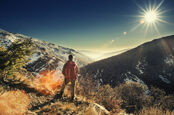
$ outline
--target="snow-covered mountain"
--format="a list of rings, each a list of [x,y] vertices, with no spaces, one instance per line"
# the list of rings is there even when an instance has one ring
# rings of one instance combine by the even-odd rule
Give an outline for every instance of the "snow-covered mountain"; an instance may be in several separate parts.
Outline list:
[[[170,36],[154,40],[150,42],[145,43],[135,48],[118,55],[99,61],[90,64],[82,68],[81,71],[82,75],[86,74],[87,73],[93,77],[98,78],[101,83],[106,84],[110,84],[113,86],[115,86],[123,82],[133,81],[138,82],[140,82],[148,86],[153,86],[161,88],[170,93],[174,91],[174,36]]]
[[[92,60],[86,56],[78,52],[73,49],[68,48],[56,45],[52,43],[50,43],[33,38],[26,36],[21,34],[8,32],[4,30],[0,29],[0,42],[1,40],[0,46],[3,45],[6,47],[7,47],[13,42],[18,39],[24,40],[25,39],[32,39],[32,40],[34,44],[34,52],[31,57],[27,57],[30,59],[30,63],[29,61],[26,66],[27,70],[31,72],[35,75],[39,72],[46,69],[56,69],[61,70],[63,66],[63,64],[67,61],[69,53],[70,55],[71,53],[74,57],[74,60],[77,64],[79,68],[91,62],[92,62]]]

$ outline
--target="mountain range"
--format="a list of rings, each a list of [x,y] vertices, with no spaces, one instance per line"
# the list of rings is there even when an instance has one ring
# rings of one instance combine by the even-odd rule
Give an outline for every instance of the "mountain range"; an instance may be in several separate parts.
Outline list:
[[[131,49],[125,52],[115,56],[113,56],[109,58],[97,61],[93,63],[87,65],[81,68],[81,73],[84,77],[87,73],[87,75],[99,80],[101,84],[109,84],[114,87],[124,82],[134,81],[135,82],[139,82],[149,87],[152,86],[157,87],[164,90],[169,93],[173,93],[174,91],[174,36],[169,36],[158,39],[156,39],[152,41],[145,43],[133,49]]]

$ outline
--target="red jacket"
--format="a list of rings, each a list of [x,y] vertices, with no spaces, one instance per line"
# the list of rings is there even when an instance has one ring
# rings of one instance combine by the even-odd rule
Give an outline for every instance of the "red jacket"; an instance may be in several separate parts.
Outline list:
[[[62,72],[67,80],[69,81],[76,80],[78,76],[78,69],[76,64],[74,63],[76,62],[71,61],[67,61],[67,62],[64,66]]]

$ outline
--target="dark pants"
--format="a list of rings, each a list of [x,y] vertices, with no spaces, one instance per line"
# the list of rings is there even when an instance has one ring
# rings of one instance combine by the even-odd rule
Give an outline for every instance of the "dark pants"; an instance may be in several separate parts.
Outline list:
[[[73,80],[69,81],[65,78],[64,82],[62,86],[62,88],[60,92],[61,96],[63,95],[65,87],[70,81],[71,83],[71,90],[72,88],[71,94],[72,98],[70,99],[74,99],[74,90],[75,84],[75,80]]]

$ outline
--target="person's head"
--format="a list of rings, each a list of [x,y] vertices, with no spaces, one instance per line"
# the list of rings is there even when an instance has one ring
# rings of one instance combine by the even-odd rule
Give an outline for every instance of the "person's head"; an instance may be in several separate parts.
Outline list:
[[[73,60],[73,56],[71,55],[68,56],[69,61],[72,61]]]

